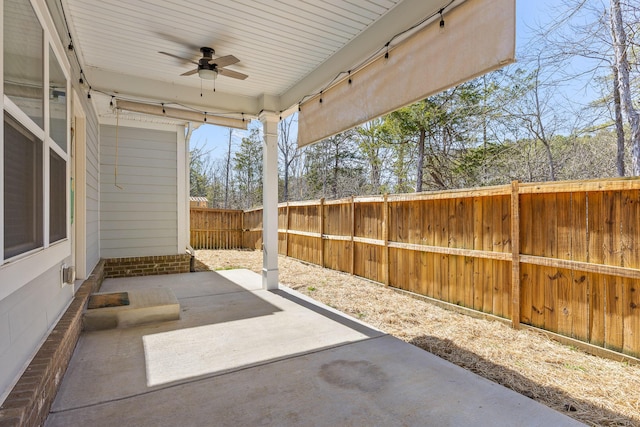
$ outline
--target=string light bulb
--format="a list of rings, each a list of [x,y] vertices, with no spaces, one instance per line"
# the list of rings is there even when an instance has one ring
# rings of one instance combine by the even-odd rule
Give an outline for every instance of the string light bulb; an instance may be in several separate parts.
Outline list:
[[[439,23],[440,28],[444,28],[445,26],[445,22],[443,16],[444,9],[441,9],[439,12],[441,19]]]

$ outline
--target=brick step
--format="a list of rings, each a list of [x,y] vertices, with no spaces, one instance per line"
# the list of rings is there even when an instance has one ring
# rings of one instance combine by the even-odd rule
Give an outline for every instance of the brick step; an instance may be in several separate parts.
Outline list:
[[[90,331],[129,327],[142,324],[180,319],[180,305],[172,290],[165,288],[152,288],[113,293],[97,293],[91,295],[87,308],[84,313],[83,320],[84,330]]]

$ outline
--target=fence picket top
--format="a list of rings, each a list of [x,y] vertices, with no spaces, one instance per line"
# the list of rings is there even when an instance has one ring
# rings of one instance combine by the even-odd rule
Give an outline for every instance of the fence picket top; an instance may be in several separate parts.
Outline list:
[[[636,177],[623,177],[621,178],[600,179],[577,181],[565,181],[537,183],[520,183],[520,194],[549,193],[576,192],[590,192],[609,191],[636,190],[640,189],[640,178]]]

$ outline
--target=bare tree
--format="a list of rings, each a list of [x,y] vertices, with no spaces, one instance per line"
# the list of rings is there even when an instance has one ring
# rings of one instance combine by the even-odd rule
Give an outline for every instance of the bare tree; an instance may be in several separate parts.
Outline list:
[[[230,182],[229,181],[230,177],[231,165],[231,155],[232,143],[233,129],[229,128],[228,149],[227,149],[225,165],[225,181],[224,188],[225,186],[224,204],[224,208],[228,210],[229,203],[228,205],[229,199],[229,186]]]
[[[370,188],[368,192],[378,194],[382,188],[382,180],[384,172],[384,167],[390,154],[387,142],[388,138],[385,134],[386,128],[382,119],[375,119],[356,128],[353,134],[364,159],[367,164],[369,175],[369,180],[368,185]]]
[[[619,85],[626,77],[620,74],[621,70],[619,61],[628,62],[629,52],[637,60],[635,53],[637,34],[638,8],[629,2],[623,3],[618,0],[603,1],[567,0],[549,12],[557,16],[550,25],[539,28],[537,43],[543,44],[546,52],[544,62],[548,64],[564,64],[558,71],[557,82],[571,82],[575,85],[575,80],[582,80],[585,88],[593,89],[603,83],[606,85],[603,98],[591,103],[587,108],[595,111],[605,111],[609,113],[616,131],[617,140],[616,168],[618,176],[624,176],[626,171],[625,164],[625,134],[623,114],[625,108],[622,93],[625,89]],[[590,132],[602,128],[593,121],[584,124],[585,131]],[[581,58],[580,66],[576,68],[573,62],[575,58]],[[569,99],[566,104],[580,104],[576,99]],[[621,44],[619,36],[624,36]],[[630,87],[634,80],[630,78]],[[633,69],[626,66],[626,71]],[[628,116],[630,124],[632,116]]]
[[[279,136],[278,147],[282,161],[283,171],[283,201],[289,201],[289,190],[290,174],[293,163],[297,160],[300,155],[300,151],[297,148],[297,138],[294,138],[292,130],[292,125],[297,122],[297,115],[295,114],[280,121],[279,126]]]
[[[618,90],[620,98],[622,110],[629,123],[631,136],[632,172],[634,176],[640,176],[640,116],[638,112],[634,107],[631,95],[631,89],[629,72],[630,68],[627,54],[628,44],[622,16],[622,12],[619,0],[610,0],[610,6],[612,35],[614,44],[615,62],[615,66],[617,73]]]

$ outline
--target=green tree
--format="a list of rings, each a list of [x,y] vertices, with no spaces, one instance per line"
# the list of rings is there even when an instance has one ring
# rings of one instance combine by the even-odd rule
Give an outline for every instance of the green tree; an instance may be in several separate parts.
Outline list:
[[[396,134],[401,135],[398,139],[404,143],[416,144],[416,191],[420,192],[424,189],[439,189],[456,188],[459,184],[455,173],[457,158],[468,147],[477,143],[477,129],[476,122],[481,110],[481,94],[478,81],[472,81],[460,85],[389,114],[390,126],[396,129]]]
[[[242,138],[240,146],[234,157],[234,168],[236,175],[238,189],[241,206],[246,209],[252,208],[262,203],[262,140],[258,129],[252,129],[248,137]]]
[[[309,197],[316,197],[337,198],[359,194],[366,180],[363,174],[363,169],[360,165],[357,147],[352,138],[352,131],[347,131],[333,136],[310,146],[305,151],[305,166]]]
[[[366,163],[368,172],[367,192],[375,194],[384,192],[383,184],[382,180],[384,172],[384,166],[391,153],[389,146],[389,135],[387,135],[388,128],[384,123],[384,119],[375,119],[354,129],[353,136],[359,150],[362,154],[362,158]]]
[[[195,148],[190,151],[190,196],[207,197],[208,189],[211,183],[211,160],[208,153],[204,152],[202,148]]]

